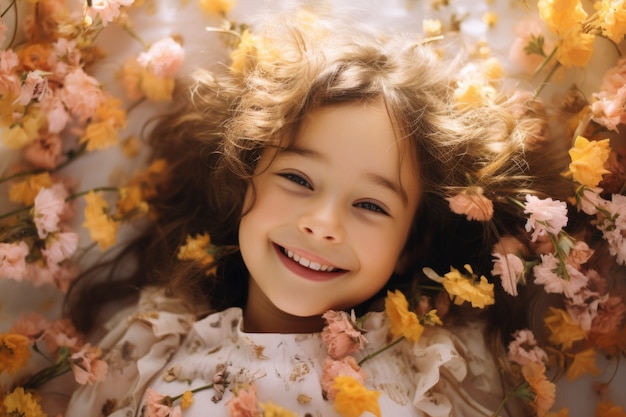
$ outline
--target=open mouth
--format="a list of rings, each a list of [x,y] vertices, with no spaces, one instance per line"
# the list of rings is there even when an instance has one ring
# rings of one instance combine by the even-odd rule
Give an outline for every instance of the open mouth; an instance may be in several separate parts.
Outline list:
[[[318,263],[319,262],[312,261],[292,252],[284,247],[278,246],[279,250],[283,254],[289,259],[297,263],[301,266],[317,272],[340,272],[344,270],[335,267]]]

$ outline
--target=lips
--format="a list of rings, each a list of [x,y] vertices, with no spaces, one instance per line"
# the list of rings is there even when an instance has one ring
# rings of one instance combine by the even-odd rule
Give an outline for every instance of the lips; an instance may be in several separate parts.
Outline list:
[[[313,261],[295,253],[281,246],[275,245],[278,254],[280,259],[287,268],[294,273],[306,279],[316,281],[323,281],[332,279],[348,271],[341,269],[328,265]]]

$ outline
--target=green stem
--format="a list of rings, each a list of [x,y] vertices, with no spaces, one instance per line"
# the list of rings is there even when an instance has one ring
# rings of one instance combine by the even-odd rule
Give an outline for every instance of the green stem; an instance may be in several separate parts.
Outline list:
[[[535,93],[533,96],[533,99],[536,99],[542,91],[543,89],[548,83],[552,77],[556,72],[556,70],[560,67],[560,63],[558,62],[557,61],[543,81],[539,88]]]
[[[215,386],[214,385],[213,383],[205,385],[195,388],[196,389],[188,390],[192,393],[200,392],[201,391],[211,389]],[[171,398],[172,403],[173,402],[181,398],[185,394],[183,393],[180,394],[176,396],[172,397]]]
[[[498,407],[490,417],[499,417],[499,413],[503,410],[506,404],[512,397],[516,395],[517,391],[527,382],[522,382],[514,389],[508,392],[505,397],[500,403]]]
[[[405,338],[406,337],[402,336],[387,345],[376,351],[370,354],[369,354],[359,361],[358,364],[360,366],[367,361],[372,358],[394,346],[400,342],[401,341],[405,339]]]
[[[533,78],[539,74],[546,66],[552,59],[555,55],[558,48],[559,47],[554,47],[550,54],[545,58],[539,66],[534,72],[532,76]]]

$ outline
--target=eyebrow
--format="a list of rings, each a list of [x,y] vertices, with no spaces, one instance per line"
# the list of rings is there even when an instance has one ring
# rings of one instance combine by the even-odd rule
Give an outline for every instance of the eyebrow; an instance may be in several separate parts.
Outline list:
[[[366,173],[366,178],[371,182],[390,190],[400,198],[405,206],[408,204],[408,196],[405,190],[401,186],[400,184],[381,175],[371,172]],[[293,146],[282,149],[281,153],[291,153],[300,156],[307,157],[325,162],[326,158],[322,154],[314,150]]]

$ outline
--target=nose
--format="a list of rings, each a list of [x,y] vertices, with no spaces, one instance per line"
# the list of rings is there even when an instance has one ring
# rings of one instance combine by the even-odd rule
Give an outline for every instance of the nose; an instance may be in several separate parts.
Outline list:
[[[317,239],[337,243],[343,241],[345,232],[341,219],[340,213],[337,207],[330,203],[313,205],[300,216],[298,220],[298,229],[303,233]]]

